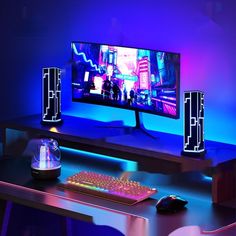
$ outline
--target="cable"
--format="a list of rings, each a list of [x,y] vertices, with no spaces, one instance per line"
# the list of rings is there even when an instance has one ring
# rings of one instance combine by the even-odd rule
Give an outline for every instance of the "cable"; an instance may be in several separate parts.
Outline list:
[[[227,230],[231,228],[236,226],[236,222],[233,223],[228,225],[212,231],[207,231],[203,230],[202,229],[201,234],[214,234],[222,232]]]

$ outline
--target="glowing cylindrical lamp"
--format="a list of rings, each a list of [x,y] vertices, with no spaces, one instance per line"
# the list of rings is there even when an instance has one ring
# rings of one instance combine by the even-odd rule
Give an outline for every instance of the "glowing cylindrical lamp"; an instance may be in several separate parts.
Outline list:
[[[61,79],[60,74],[61,76],[61,71],[59,68],[53,67],[49,67],[51,68],[43,68],[42,81],[42,123],[45,124],[50,124],[59,123],[62,121],[61,118]]]
[[[183,148],[182,155],[189,156],[203,156],[205,153],[204,130],[204,93],[200,91],[187,91],[185,92],[184,93],[184,143]]]

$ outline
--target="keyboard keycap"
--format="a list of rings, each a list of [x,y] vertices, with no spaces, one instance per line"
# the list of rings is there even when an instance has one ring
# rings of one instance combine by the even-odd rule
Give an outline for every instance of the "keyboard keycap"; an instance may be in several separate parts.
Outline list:
[[[72,176],[68,177],[66,183],[62,184],[64,188],[69,189],[83,193],[113,201],[128,205],[132,205],[150,197],[158,191],[156,189],[141,185],[139,182],[134,181],[126,180],[119,178],[94,172],[82,171]]]

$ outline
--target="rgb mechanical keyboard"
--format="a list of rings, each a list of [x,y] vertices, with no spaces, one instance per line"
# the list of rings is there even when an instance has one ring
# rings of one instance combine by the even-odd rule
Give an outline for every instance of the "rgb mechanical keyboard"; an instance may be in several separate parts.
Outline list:
[[[72,176],[68,177],[66,181],[63,185],[65,188],[77,191],[81,193],[87,194],[98,197],[117,202],[128,205],[132,205],[150,197],[158,191],[156,189],[141,185],[139,182],[132,181],[98,173],[86,171],[82,171]]]

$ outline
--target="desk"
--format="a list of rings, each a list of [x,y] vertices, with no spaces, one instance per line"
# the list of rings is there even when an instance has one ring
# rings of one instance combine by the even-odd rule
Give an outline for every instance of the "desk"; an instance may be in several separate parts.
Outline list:
[[[171,175],[153,174],[142,172],[134,172],[130,179],[158,188],[159,192],[151,198],[133,206],[127,206],[94,197],[81,194],[58,188],[58,183],[64,180],[68,176],[82,170],[94,170],[104,172],[102,165],[90,163],[90,165],[85,165],[81,159],[76,160],[63,151],[62,156],[62,173],[59,179],[54,181],[37,181],[32,178],[30,172],[30,159],[22,157],[12,158],[7,158],[0,161],[0,198],[8,200],[31,207],[82,220],[91,221],[99,225],[107,225],[115,228],[124,234],[131,236],[135,235],[165,236],[176,229],[186,225],[198,225],[205,229],[211,230],[231,223],[235,221],[236,215],[235,209],[212,204],[210,198],[210,186],[205,182],[198,182],[202,173],[196,172],[181,173]],[[189,201],[188,205],[186,210],[173,214],[167,215],[157,214],[155,207],[158,198],[171,193],[179,194]],[[123,173],[115,168],[110,168],[109,173],[118,176]]]
[[[151,131],[149,131],[155,138],[145,135],[141,132],[130,132],[133,128],[121,126],[120,122],[113,122],[109,123],[68,116],[63,116],[63,124],[54,128],[40,125],[41,115],[33,115],[0,123],[0,126],[3,130],[3,147],[4,155],[15,156],[22,154],[28,141],[33,138],[48,137],[57,139],[60,145],[82,150],[88,150],[94,152],[117,157],[138,162],[138,170],[159,173],[170,174],[191,171],[206,171],[212,175],[212,201],[215,203],[220,203],[235,199],[236,195],[236,145],[232,145],[210,141],[205,141],[207,152],[205,158],[199,159],[181,156],[182,144],[183,140],[182,136]]]
[[[182,144],[182,136],[149,131],[152,136],[157,138],[152,138],[141,132],[132,132],[132,127],[127,127],[121,126],[119,122],[108,123],[76,117],[67,116],[63,116],[63,124],[55,127],[45,126],[40,124],[41,115],[35,115],[2,122],[0,125],[4,130],[3,137],[3,147],[4,155],[16,156],[22,153],[28,140],[32,138],[47,137],[58,139],[60,145],[74,148],[82,150],[91,150],[96,153],[100,153],[130,160],[137,161],[139,166],[139,170],[143,170],[151,172],[172,173],[195,170],[202,170],[212,165],[212,153],[206,158],[200,161],[196,159],[181,156]],[[218,163],[217,161],[214,165]]]

